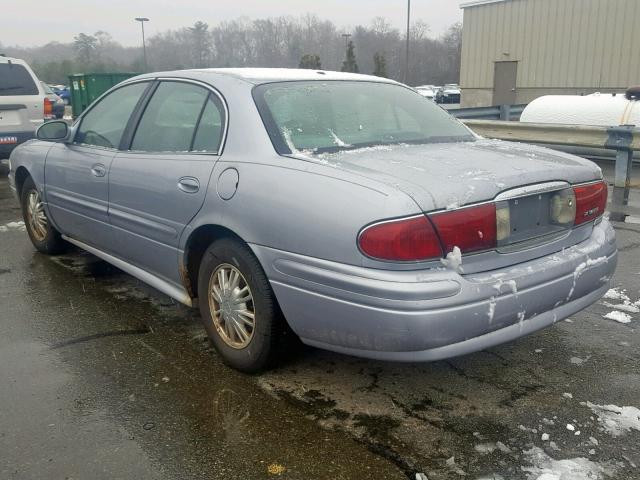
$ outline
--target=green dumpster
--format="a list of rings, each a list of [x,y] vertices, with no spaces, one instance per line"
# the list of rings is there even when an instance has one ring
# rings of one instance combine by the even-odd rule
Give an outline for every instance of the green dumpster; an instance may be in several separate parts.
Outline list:
[[[71,95],[71,102],[74,117],[78,115],[83,111],[96,99],[113,86],[124,80],[139,74],[137,73],[85,73],[81,74],[74,74],[69,76],[69,80]]]

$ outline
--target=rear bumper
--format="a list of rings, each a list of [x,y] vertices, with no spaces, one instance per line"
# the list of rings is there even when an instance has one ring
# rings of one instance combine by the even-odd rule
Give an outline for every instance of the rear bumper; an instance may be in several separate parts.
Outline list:
[[[391,272],[342,265],[256,246],[252,246],[265,268],[281,307],[291,327],[305,343],[325,349],[363,357],[396,361],[428,361],[462,355],[516,339],[548,326],[585,308],[599,299],[606,291],[617,262],[617,251],[614,231],[607,219],[595,226],[589,239],[562,252],[510,267],[481,274],[462,275],[450,270]]]
[[[0,159],[9,158],[11,152],[19,145],[31,139],[35,138],[35,131],[20,131],[18,132],[0,132]],[[3,143],[1,138],[15,138],[15,143]]]

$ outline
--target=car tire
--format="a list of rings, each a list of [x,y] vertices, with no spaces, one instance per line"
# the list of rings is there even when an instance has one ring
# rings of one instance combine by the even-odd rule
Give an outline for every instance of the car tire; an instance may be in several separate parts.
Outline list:
[[[208,335],[213,345],[225,363],[233,368],[246,373],[254,373],[262,371],[272,366],[282,349],[283,343],[288,337],[295,336],[288,328],[280,310],[269,282],[259,262],[247,245],[233,238],[222,238],[212,243],[203,255],[198,276],[198,294],[201,317]]]
[[[67,244],[62,238],[60,234],[51,224],[47,217],[41,199],[40,192],[35,185],[31,177],[27,177],[22,187],[21,194],[21,204],[23,217],[26,229],[33,245],[39,252],[50,255],[61,253],[66,249]]]

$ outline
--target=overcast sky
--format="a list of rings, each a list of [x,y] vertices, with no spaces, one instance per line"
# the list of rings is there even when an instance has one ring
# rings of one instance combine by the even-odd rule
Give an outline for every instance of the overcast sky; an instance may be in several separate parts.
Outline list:
[[[109,32],[115,40],[125,45],[137,45],[140,41],[139,25],[132,19],[137,16],[145,16],[152,20],[144,26],[148,36],[157,32],[191,25],[199,19],[212,25],[222,21],[244,16],[252,18],[286,15],[300,15],[310,12],[332,21],[342,27],[359,24],[368,24],[375,16],[385,16],[398,28],[406,24],[406,0],[194,0],[60,0],[46,2],[42,0],[0,0],[4,5],[0,14],[0,43],[6,45],[35,46],[52,41],[69,42],[77,32],[92,33],[101,30]],[[424,21],[430,25],[432,36],[441,35],[449,25],[463,19],[458,0],[412,0],[412,19]]]

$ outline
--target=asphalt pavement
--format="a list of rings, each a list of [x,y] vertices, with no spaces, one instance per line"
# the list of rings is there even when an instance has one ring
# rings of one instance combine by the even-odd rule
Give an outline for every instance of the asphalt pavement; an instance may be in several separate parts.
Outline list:
[[[186,308],[89,254],[76,250],[54,258],[35,253],[20,222],[21,214],[4,178],[0,179],[0,479],[390,479],[415,478],[418,472],[430,479],[537,479],[546,473],[550,479],[640,479],[640,314],[633,311],[640,294],[640,224],[616,224],[621,257],[610,297],[569,319],[523,340],[457,359],[427,364],[407,365],[362,360],[308,348],[292,356],[285,365],[263,375],[247,376],[226,368],[208,344],[197,311]]]

